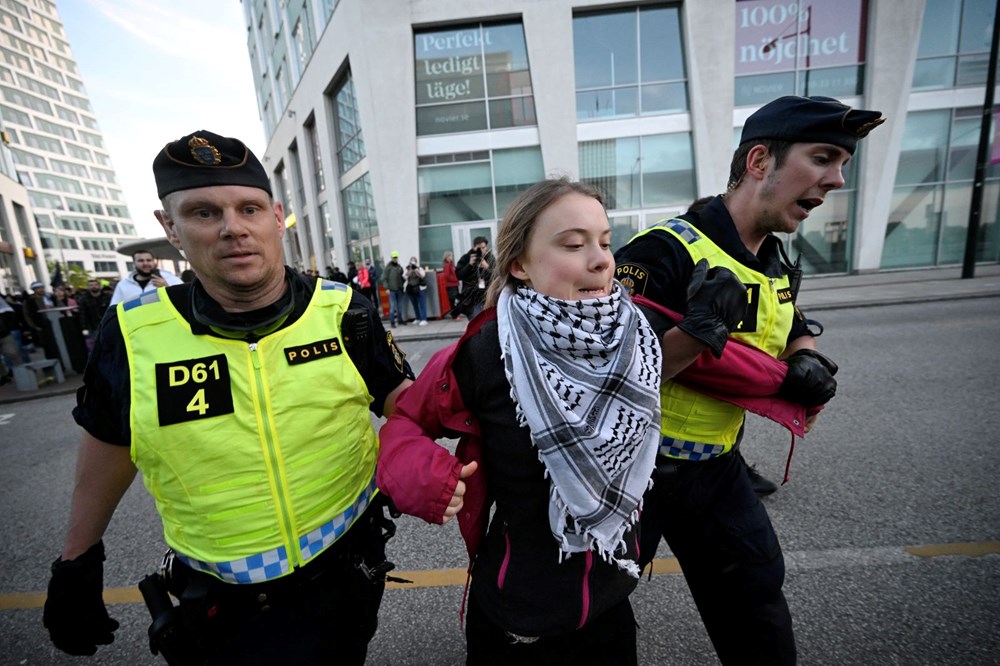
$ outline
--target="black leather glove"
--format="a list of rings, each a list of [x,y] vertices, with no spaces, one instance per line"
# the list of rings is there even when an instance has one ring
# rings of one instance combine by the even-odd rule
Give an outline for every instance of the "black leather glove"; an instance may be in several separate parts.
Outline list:
[[[736,330],[746,313],[747,299],[747,288],[732,271],[724,267],[709,267],[707,260],[701,259],[696,264],[689,283],[687,295],[688,299],[686,316],[676,325],[683,331],[707,344],[716,358],[721,356],[730,332]]]
[[[50,568],[52,572],[43,614],[43,624],[48,629],[51,641],[58,649],[71,655],[88,656],[95,654],[98,645],[109,645],[115,640],[113,633],[119,626],[118,622],[109,617],[103,599],[103,562],[105,558],[103,542],[99,542],[77,558],[67,561],[57,558]]]
[[[792,354],[786,361],[788,368],[786,376],[779,389],[779,395],[793,402],[809,407],[815,407],[824,404],[834,397],[838,385],[834,377],[838,370],[836,363],[814,349],[802,349]]]

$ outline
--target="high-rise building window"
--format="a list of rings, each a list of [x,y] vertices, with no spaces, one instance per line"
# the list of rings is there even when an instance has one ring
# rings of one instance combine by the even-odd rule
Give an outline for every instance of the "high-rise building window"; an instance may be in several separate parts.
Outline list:
[[[683,208],[693,200],[695,192],[694,161],[690,135],[686,132],[581,142],[579,149],[580,179],[601,191],[608,211],[616,211],[638,209],[640,214],[630,218],[629,224],[613,225],[612,247],[617,248],[625,244],[640,228],[641,209]]]
[[[322,156],[318,133],[314,120],[310,120],[305,129],[309,138],[309,149],[311,160],[313,181],[315,186],[315,190],[317,194],[324,192],[326,186],[322,160]]]
[[[482,222],[492,225],[502,217],[510,203],[522,192],[544,177],[544,172],[540,149],[536,146],[509,149],[419,157],[418,177],[420,262],[424,264],[438,265],[445,251],[453,251],[460,254],[469,248],[454,247],[452,230],[455,225],[465,226]]]
[[[982,110],[975,108],[960,108],[909,112],[907,117],[889,220],[887,225],[881,268],[892,268],[961,263],[964,255]],[[1000,165],[992,164],[987,170],[976,253],[978,260],[996,261],[1000,254]]]
[[[380,257],[378,237],[379,233],[372,189],[369,174],[365,174],[344,188],[342,192],[343,209],[349,247],[349,255],[355,262],[366,258],[376,259]]]
[[[991,28],[996,18],[996,0],[926,0],[913,82],[913,89],[935,89],[979,85],[984,85],[987,79],[988,60],[991,44]]]
[[[839,0],[835,2],[817,2],[810,0],[738,0],[735,4],[735,105],[740,106],[760,105],[782,95],[818,95],[840,97],[860,94],[863,89],[863,66],[865,55],[866,0]]]
[[[366,152],[352,78],[349,71],[336,89],[332,99],[336,134],[336,149],[340,173],[344,173],[364,158]]]
[[[680,112],[687,111],[686,76],[678,7],[643,7],[576,15],[573,20],[577,115],[577,120],[587,120]]]
[[[414,34],[417,129],[418,136],[536,125],[536,120],[529,66],[523,28],[520,22],[497,24],[480,24],[446,30],[419,32]]]

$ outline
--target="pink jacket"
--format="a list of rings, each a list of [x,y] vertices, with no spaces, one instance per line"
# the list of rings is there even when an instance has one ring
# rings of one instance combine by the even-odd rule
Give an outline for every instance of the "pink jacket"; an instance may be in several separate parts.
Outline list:
[[[466,544],[471,564],[488,526],[488,495],[482,463],[482,444],[478,424],[463,403],[452,368],[455,356],[463,342],[496,316],[496,309],[488,309],[472,320],[461,339],[436,353],[413,384],[397,398],[395,412],[379,432],[380,446],[377,474],[377,486],[389,496],[400,511],[439,525],[453,495],[462,466],[474,460],[479,462],[480,468],[467,480],[463,508],[457,516],[461,534]],[[455,456],[434,441],[440,438],[459,438]]]

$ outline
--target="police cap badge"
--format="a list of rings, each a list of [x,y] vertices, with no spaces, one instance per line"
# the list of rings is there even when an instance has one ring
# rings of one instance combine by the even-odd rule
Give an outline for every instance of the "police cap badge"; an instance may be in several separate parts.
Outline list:
[[[236,185],[260,188],[271,194],[270,182],[262,165],[249,148],[241,140],[221,136],[204,129],[185,136],[164,146],[154,159],[153,168],[158,197],[162,199],[168,194],[181,190],[222,185]]]

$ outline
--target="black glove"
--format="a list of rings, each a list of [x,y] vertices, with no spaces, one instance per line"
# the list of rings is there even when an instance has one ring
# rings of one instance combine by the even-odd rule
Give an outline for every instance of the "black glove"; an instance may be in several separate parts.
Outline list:
[[[696,264],[689,283],[687,294],[688,299],[686,315],[676,326],[689,335],[707,344],[716,358],[720,358],[730,332],[736,330],[746,313],[747,299],[747,288],[732,271],[724,267],[709,267],[707,260],[701,259]]]
[[[103,599],[103,562],[105,558],[103,543],[100,541],[77,558],[67,561],[57,558],[50,568],[52,572],[43,614],[43,624],[48,629],[51,641],[58,649],[71,655],[88,656],[95,654],[98,645],[108,645],[114,641],[113,632],[119,627],[119,623],[109,617]]]
[[[788,368],[786,376],[779,389],[779,395],[793,402],[809,407],[815,407],[824,404],[834,397],[838,385],[834,377],[839,367],[830,359],[813,349],[802,349],[792,354],[786,361]]]

